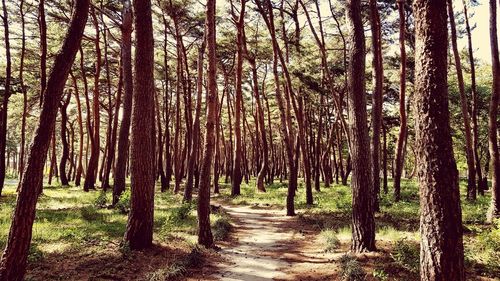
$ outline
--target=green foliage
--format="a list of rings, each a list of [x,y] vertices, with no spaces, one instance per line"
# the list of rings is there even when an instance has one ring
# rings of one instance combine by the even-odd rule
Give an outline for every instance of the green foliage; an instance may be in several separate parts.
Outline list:
[[[327,252],[333,252],[340,247],[340,241],[335,231],[331,229],[326,229],[320,232],[320,234],[322,238],[324,246],[324,251]]]
[[[115,205],[115,208],[122,214],[128,214],[130,210],[130,201],[131,195],[130,190],[126,190],[120,197],[118,201]]]
[[[105,216],[93,207],[89,206],[88,206],[80,209],[80,213],[82,217],[85,221],[91,222],[98,221],[103,221],[105,220]]]
[[[402,238],[398,240],[393,244],[393,249],[391,255],[395,262],[404,268],[410,271],[415,273],[419,271],[419,245],[412,241],[407,240],[407,238]]]
[[[108,202],[107,195],[105,191],[101,191],[99,194],[99,196],[95,199],[94,204],[95,207],[98,208],[106,208]]]
[[[231,225],[230,220],[227,216],[223,216],[219,218],[218,218],[213,222],[212,227],[212,232],[215,240],[218,241],[223,241],[228,239],[229,235],[233,228],[232,223]]]
[[[43,252],[39,249],[39,247],[37,243],[31,243],[28,256],[28,262],[32,263],[37,262],[43,260],[44,256]]]
[[[341,256],[340,261],[339,259],[341,270],[341,276],[342,280],[351,281],[361,281],[366,280],[366,275],[367,275],[364,270],[354,256],[346,254],[346,255]]]
[[[147,276],[147,280],[150,281],[158,281],[173,280],[178,278],[182,276],[186,273],[186,268],[180,264],[174,263],[166,268],[162,268],[155,271],[151,273]]]
[[[388,274],[382,269],[374,269],[373,273],[373,277],[377,279],[375,280],[385,281],[389,280]]]
[[[194,208],[194,205],[191,203],[184,203],[181,205],[173,209],[168,218],[168,222],[174,225],[180,225],[184,223],[188,218],[191,212]]]

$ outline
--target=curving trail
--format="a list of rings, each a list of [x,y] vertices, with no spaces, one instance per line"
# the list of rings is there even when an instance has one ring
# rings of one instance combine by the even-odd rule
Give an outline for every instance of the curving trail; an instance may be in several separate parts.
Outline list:
[[[225,206],[223,207],[234,220],[234,236],[237,241],[231,245],[222,248],[221,253],[227,262],[218,266],[218,273],[214,274],[214,279],[225,281],[260,281],[283,280],[330,280],[331,276],[327,276],[317,271],[318,267],[331,266],[331,259],[315,247],[310,247],[315,244],[311,235],[307,235],[295,217],[283,217],[283,211],[257,209],[246,206]],[[297,270],[300,270],[300,274],[296,274]]]

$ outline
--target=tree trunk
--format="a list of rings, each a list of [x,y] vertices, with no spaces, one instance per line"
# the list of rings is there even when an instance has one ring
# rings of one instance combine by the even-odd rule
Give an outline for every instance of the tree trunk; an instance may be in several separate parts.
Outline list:
[[[131,172],[131,207],[124,240],[128,242],[131,249],[143,249],[151,246],[153,237],[155,172],[154,167],[155,141],[153,137],[154,127],[154,78],[153,74],[154,66],[154,45],[152,19],[151,0],[135,0],[133,4],[135,17],[134,24],[136,45],[134,67],[138,70],[135,74],[133,88],[133,96],[131,146],[130,152],[131,156],[130,168]]]
[[[196,107],[195,118],[193,124],[193,131],[192,146],[189,157],[188,162],[188,172],[185,190],[183,200],[187,202],[190,202],[192,198],[192,193],[193,189],[195,172],[195,165],[198,157],[199,149],[199,137],[201,133],[200,130],[200,119],[202,102],[203,84],[203,66],[205,47],[205,39],[203,38],[198,50],[198,56],[197,69],[198,73],[197,82],[197,88]]]
[[[498,133],[497,123],[498,107],[500,96],[500,75],[500,67],[497,28],[497,5],[495,0],[490,0],[490,43],[492,59],[492,73],[493,81],[491,98],[489,108],[488,128],[489,134],[489,151],[491,162],[492,174],[491,172],[492,190],[492,195],[490,208],[488,214],[488,221],[491,221],[495,218],[500,218],[500,159],[497,135]]]
[[[372,137],[371,141],[372,157],[372,165],[374,201],[374,210],[378,212],[379,208],[380,176],[380,138],[382,123],[383,89],[383,79],[384,81],[383,70],[381,32],[381,23],[376,0],[369,0],[370,14],[370,22],[372,38],[372,46],[373,58],[372,62],[373,72],[373,83],[374,87],[373,92],[372,121]]]
[[[373,183],[370,153],[370,145],[367,122],[367,117],[364,72],[365,68],[365,42],[363,26],[361,14],[361,0],[350,0],[347,4],[347,11],[350,34],[349,61],[348,74],[348,108],[350,139],[350,153],[352,158],[353,172],[351,183],[353,193],[352,200],[353,209],[352,214],[352,244],[351,249],[356,253],[375,250],[375,230],[373,200]]]
[[[460,56],[457,44],[457,33],[455,23],[452,0],[447,0],[448,13],[451,30],[451,39],[453,51],[459,89],[462,115],[464,122],[464,133],[466,142],[465,146],[468,171],[467,199],[472,200],[476,200],[476,172],[474,162],[474,154],[471,133],[470,119],[469,119],[467,99],[464,84]]]
[[[448,45],[446,1],[415,0],[413,8],[415,19],[416,43],[415,95],[416,109],[416,139],[418,166],[418,177],[420,188],[420,280],[455,280],[459,281],[465,280],[464,265],[461,212],[458,182],[458,174],[454,158],[449,117],[447,79],[447,59]]]
[[[19,8],[20,7],[22,40],[21,45],[21,54],[19,70],[19,78],[21,86],[21,90],[23,95],[23,109],[21,125],[21,141],[20,145],[19,168],[19,175],[22,175],[24,168],[25,159],[26,133],[26,124],[28,105],[27,89],[25,89],[24,78],[24,65],[26,49],[25,19],[25,15],[24,6],[25,1],[21,0]]]
[[[207,41],[208,73],[207,71],[208,89],[206,100],[207,105],[205,145],[200,176],[200,184],[199,188],[197,212],[198,216],[198,243],[206,247],[213,247],[214,243],[210,223],[210,174],[215,143],[215,129],[218,107],[217,84],[216,73],[217,69],[216,52],[216,31],[215,18],[216,0],[207,0],[206,10],[205,37]]]
[[[62,154],[60,163],[59,170],[61,185],[65,186],[69,185],[68,175],[66,172],[66,164],[68,160],[69,156],[69,144],[67,135],[67,125],[68,121],[67,108],[69,104],[71,97],[71,91],[67,93],[67,97],[60,102],[59,106],[61,114],[61,129],[60,133],[62,148]]]
[[[125,187],[127,168],[126,170],[128,156],[129,144],[129,135],[131,119],[133,92],[132,62],[131,49],[131,39],[133,15],[130,0],[123,0],[122,20],[121,31],[122,35],[121,48],[121,68],[123,83],[124,94],[123,103],[123,110],[118,139],[118,150],[114,175],[113,198],[113,205],[117,203],[121,194],[125,191]]]
[[[42,105],[43,99],[43,95],[46,87],[47,81],[47,65],[46,67],[47,61],[47,28],[45,16],[45,0],[39,0],[38,11],[38,19],[40,38],[40,106]]]
[[[94,7],[91,7],[91,14],[96,33],[94,41],[95,46],[96,56],[94,79],[93,100],[93,105],[92,109],[93,117],[93,132],[89,131],[91,146],[91,153],[87,169],[84,185],[84,191],[88,191],[91,189],[95,189],[96,179],[99,161],[100,149],[100,104],[99,100],[100,96],[99,82],[102,62],[101,61],[100,36],[99,22],[98,22]]]
[[[37,199],[42,186],[44,165],[47,155],[51,136],[54,129],[58,107],[69,72],[77,52],[87,19],[89,4],[89,0],[75,0],[74,12],[64,41],[61,50],[55,57],[54,64],[44,95],[44,99],[40,116],[31,146],[24,173],[22,179],[20,191],[18,195],[8,239],[7,244],[0,261],[0,281],[22,281],[25,272],[30,243],[32,235],[32,228],[35,215],[35,208]]]
[[[406,24],[405,11],[405,0],[398,0],[399,22],[399,39],[401,60],[400,63],[400,77],[399,100],[400,126],[396,150],[395,162],[394,185],[394,199],[396,203],[400,200],[401,176],[404,164],[404,150],[407,130],[406,105],[406,62],[405,39],[405,28]]]
[[[7,8],[4,0],[2,0],[3,13],[4,39],[5,43],[6,59],[5,81],[4,85],[5,89],[0,110],[0,195],[1,195],[4,184],[6,173],[6,159],[5,159],[7,135],[7,119],[8,103],[11,93],[11,73],[12,69],[11,64],[11,60],[9,32],[9,24]]]

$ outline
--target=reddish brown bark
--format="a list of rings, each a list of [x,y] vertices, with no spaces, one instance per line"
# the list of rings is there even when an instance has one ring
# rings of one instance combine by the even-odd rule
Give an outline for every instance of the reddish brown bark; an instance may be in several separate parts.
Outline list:
[[[416,47],[415,52],[416,71],[415,84],[416,119],[416,142],[418,165],[418,177],[420,188],[420,280],[455,280],[460,281],[465,279],[462,234],[462,227],[460,201],[458,183],[458,174],[453,153],[448,104],[447,65],[448,39],[446,1],[415,0],[413,8],[415,19]]]
[[[44,165],[47,155],[51,136],[55,126],[58,104],[62,96],[65,83],[79,46],[87,18],[89,4],[89,0],[76,0],[74,5],[73,14],[67,33],[60,52],[56,55],[53,66],[44,95],[44,99],[40,116],[31,146],[15,208],[6,248],[3,253],[0,262],[0,281],[22,281],[26,268],[27,259],[32,233],[32,228],[35,215],[35,208],[37,199],[42,186]]]
[[[197,212],[198,216],[198,243],[206,247],[214,247],[214,241],[211,231],[210,220],[210,174],[215,143],[215,127],[218,108],[217,104],[218,102],[216,72],[217,72],[216,51],[216,33],[215,16],[216,0],[207,0],[206,10],[205,35],[207,42],[208,73],[207,71],[208,89],[206,100],[207,108],[206,131],[203,158],[200,176],[200,184],[199,188]]]
[[[130,151],[131,157],[130,167],[131,171],[131,207],[124,239],[129,245],[131,249],[143,249],[151,246],[153,237],[155,171],[154,167],[155,141],[153,137],[154,127],[154,73],[154,45],[152,19],[151,0],[135,0],[133,3],[135,36],[136,46],[134,64],[136,71],[134,79],[131,140],[131,147]]]

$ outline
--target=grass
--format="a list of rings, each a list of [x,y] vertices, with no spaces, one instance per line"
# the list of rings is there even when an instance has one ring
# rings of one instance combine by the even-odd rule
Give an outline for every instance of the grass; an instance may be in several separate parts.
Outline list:
[[[90,263],[88,270],[97,276],[104,274],[93,260],[102,260],[99,264],[107,264],[106,259],[117,259],[108,271],[113,273],[115,277],[120,275],[120,269],[127,260],[137,260],[142,254],[133,252],[125,245],[121,245],[127,222],[130,202],[130,191],[124,194],[115,208],[110,208],[111,194],[99,191],[85,192],[79,187],[46,186],[38,201],[29,258],[30,268],[27,275],[27,280],[54,280],[50,277],[41,277],[38,271],[56,271],[49,263],[58,262],[67,258],[69,264],[73,258],[75,272],[79,274],[78,263]],[[182,204],[182,195],[175,195],[170,192],[162,193],[155,194],[154,240],[159,250],[152,250],[152,254],[145,259],[157,260],[166,255],[156,267],[148,264],[141,269],[144,273],[144,278],[158,276],[163,269],[165,276],[175,276],[184,272],[202,255],[193,248],[197,240],[196,203]],[[0,247],[5,247],[16,197],[16,186],[6,185],[0,201]],[[211,218],[214,223],[224,218],[224,223],[230,224],[228,217],[223,214],[213,214]],[[136,277],[142,275],[135,272],[134,266],[130,266],[130,274]],[[222,235],[225,239],[229,234],[230,229],[225,229]],[[170,253],[160,255],[156,251]],[[37,273],[30,274],[30,269]],[[129,280],[123,276],[119,279]]]

